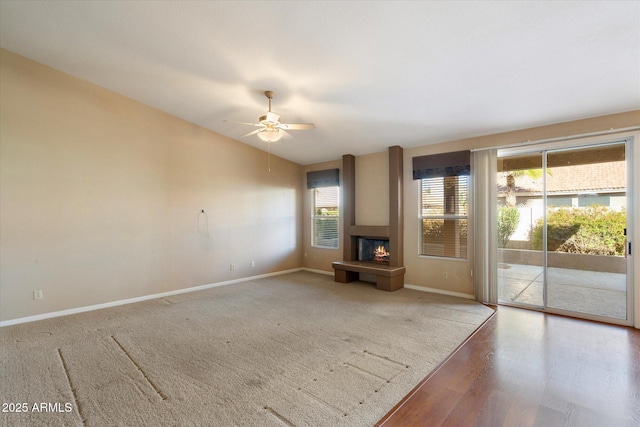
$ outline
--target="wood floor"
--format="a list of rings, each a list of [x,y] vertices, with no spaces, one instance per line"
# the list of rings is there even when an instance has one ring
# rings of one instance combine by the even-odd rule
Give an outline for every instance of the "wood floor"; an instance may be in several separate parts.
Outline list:
[[[640,426],[640,330],[586,321],[520,309],[500,306],[496,314],[444,363],[380,421],[376,426],[581,426]]]

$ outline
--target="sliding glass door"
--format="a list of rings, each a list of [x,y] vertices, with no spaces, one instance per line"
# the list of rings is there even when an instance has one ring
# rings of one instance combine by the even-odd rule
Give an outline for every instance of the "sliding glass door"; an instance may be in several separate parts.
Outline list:
[[[628,293],[626,230],[630,229],[627,206],[631,206],[627,190],[627,149],[625,140],[599,144],[557,147],[527,151],[498,153],[497,166],[497,227],[498,238],[497,273],[498,299],[500,303],[526,306],[590,318],[627,319]]]
[[[497,199],[498,269],[498,302],[530,306],[540,308],[544,307],[544,296],[545,252],[535,247],[532,237],[532,229],[544,216],[544,193],[543,152],[533,152],[502,157],[498,157]]]

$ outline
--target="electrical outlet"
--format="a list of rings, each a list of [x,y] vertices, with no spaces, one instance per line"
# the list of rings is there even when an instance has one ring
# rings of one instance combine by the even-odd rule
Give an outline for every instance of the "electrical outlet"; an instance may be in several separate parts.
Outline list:
[[[256,264],[255,261],[252,260],[251,263],[251,267],[255,267]]]
[[[35,300],[39,300],[43,299],[43,291],[41,290],[34,290],[33,293],[33,299]]]
[[[233,264],[230,264],[230,270],[233,271],[235,270],[235,264],[231,263]]]
[[[448,272],[443,272],[442,274],[442,278],[444,279],[448,279]]]

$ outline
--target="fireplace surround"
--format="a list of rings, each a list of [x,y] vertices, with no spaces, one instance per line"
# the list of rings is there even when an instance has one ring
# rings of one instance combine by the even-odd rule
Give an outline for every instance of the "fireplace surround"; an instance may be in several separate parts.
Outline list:
[[[337,261],[332,263],[335,273],[335,281],[344,283],[359,280],[361,273],[375,276],[377,288],[386,291],[393,291],[404,287],[404,274],[406,270],[403,263],[403,149],[399,146],[393,146],[388,149],[389,171],[389,225],[383,226],[360,225],[355,223],[355,190],[355,157],[351,155],[343,155],[342,205],[343,221],[343,261]],[[382,248],[385,253],[379,261],[361,259],[359,252],[361,238],[376,241],[383,241]]]

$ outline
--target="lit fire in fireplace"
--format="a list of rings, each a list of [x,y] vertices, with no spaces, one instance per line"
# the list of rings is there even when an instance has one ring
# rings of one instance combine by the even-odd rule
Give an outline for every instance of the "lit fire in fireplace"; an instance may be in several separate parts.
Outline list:
[[[388,262],[389,253],[385,250],[384,246],[380,245],[375,249],[374,254],[374,261],[377,262]]]

